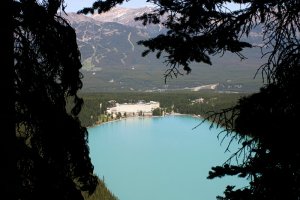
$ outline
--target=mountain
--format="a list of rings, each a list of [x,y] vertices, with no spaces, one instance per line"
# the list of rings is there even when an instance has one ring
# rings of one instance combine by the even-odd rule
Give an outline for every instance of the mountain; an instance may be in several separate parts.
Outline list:
[[[221,91],[239,92],[250,91],[256,91],[262,83],[260,78],[253,79],[257,69],[262,63],[260,57],[260,53],[259,48],[249,49],[244,52],[248,59],[241,61],[237,55],[228,53],[222,56],[214,56],[212,59],[213,65],[192,63],[192,74],[180,76],[178,78],[168,79],[166,85],[163,76],[164,73],[167,68],[162,59],[157,59],[154,54],[144,57],[140,56],[145,49],[145,47],[137,45],[137,41],[144,40],[162,33],[166,31],[162,26],[158,25],[143,26],[141,22],[134,21],[134,18],[141,15],[146,12],[151,12],[152,7],[147,7],[135,9],[117,7],[108,12],[102,14],[88,15],[80,15],[73,13],[68,13],[66,17],[67,19],[75,29],[77,34],[77,40],[81,55],[83,66],[82,72],[84,76],[84,91],[150,91],[182,89],[192,90],[196,91],[200,89],[211,89]],[[259,46],[262,37],[259,28],[250,33],[250,42]]]

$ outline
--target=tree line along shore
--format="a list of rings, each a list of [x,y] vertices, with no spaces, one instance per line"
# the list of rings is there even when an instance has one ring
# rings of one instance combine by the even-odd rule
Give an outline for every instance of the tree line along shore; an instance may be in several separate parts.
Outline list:
[[[210,111],[218,112],[222,110],[230,107],[236,104],[239,98],[249,95],[245,93],[221,93],[209,91],[187,92],[183,92],[178,92],[136,92],[104,93],[81,93],[84,103],[82,110],[79,115],[79,118],[83,126],[89,127],[110,121],[128,117],[145,116],[158,116],[176,113],[200,116],[204,118],[207,117]],[[159,102],[159,107],[152,110],[152,114],[140,112],[132,115],[125,112],[117,112],[113,114],[107,112],[107,109],[113,107],[116,102],[120,104],[137,104],[141,101],[146,102]],[[69,104],[66,106],[70,107],[73,105]]]

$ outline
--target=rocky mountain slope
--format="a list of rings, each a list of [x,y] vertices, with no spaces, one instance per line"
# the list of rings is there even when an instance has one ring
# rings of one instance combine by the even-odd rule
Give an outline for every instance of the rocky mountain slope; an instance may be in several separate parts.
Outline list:
[[[73,13],[68,13],[67,18],[76,31],[78,44],[81,52],[83,67],[82,72],[84,76],[84,91],[152,91],[170,89],[189,89],[197,91],[197,88],[212,88],[204,86],[213,84],[217,86],[212,90],[240,92],[257,90],[261,83],[261,79],[252,79],[256,71],[261,63],[260,58],[260,51],[256,48],[248,50],[244,53],[249,59],[242,61],[235,54],[227,54],[222,57],[216,55],[212,60],[214,65],[210,66],[203,64],[193,64],[191,74],[178,77],[179,78],[168,80],[166,85],[163,78],[166,67],[162,59],[156,59],[155,55],[151,55],[143,58],[140,54],[145,50],[143,46],[137,45],[137,41],[145,40],[158,34],[162,34],[165,30],[161,26],[157,25],[143,26],[140,22],[136,22],[133,18],[151,10],[151,6],[137,9],[116,8],[104,14],[86,15],[80,15]],[[254,44],[259,44],[262,36],[258,30],[251,33],[249,41]]]

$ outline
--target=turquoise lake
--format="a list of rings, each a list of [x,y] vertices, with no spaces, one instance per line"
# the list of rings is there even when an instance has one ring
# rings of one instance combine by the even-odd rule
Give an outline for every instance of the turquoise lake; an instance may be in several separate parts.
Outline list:
[[[218,133],[222,130],[214,128],[209,129],[210,123],[205,123],[193,130],[202,120],[188,116],[168,116],[166,117],[140,118],[131,118],[104,124],[99,126],[88,129],[89,135],[89,139],[90,155],[95,168],[95,172],[100,178],[104,180],[109,189],[121,200],[215,200],[217,195],[223,195],[226,185],[236,185],[240,187],[246,185],[246,180],[235,177],[231,177],[219,178],[211,180],[207,179],[208,173],[213,166],[222,165],[229,157],[231,153],[224,153],[230,138],[222,143],[217,137]],[[230,149],[232,153],[240,146],[233,144]]]

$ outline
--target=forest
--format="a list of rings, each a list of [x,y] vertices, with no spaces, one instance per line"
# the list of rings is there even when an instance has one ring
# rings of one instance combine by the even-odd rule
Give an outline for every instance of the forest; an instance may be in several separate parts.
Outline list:
[[[207,117],[213,112],[219,112],[223,109],[225,109],[233,106],[237,103],[238,99],[244,96],[251,95],[246,93],[221,93],[209,91],[203,91],[197,92],[180,91],[164,92],[135,92],[107,93],[82,93],[79,95],[83,98],[84,102],[81,113],[79,115],[80,120],[83,126],[92,126],[101,123],[100,116],[105,114],[106,109],[110,106],[109,101],[114,100],[119,103],[136,103],[140,100],[143,100],[147,102],[152,101],[156,101],[160,103],[160,109],[165,111],[167,113],[175,112],[176,113],[194,115],[199,115],[203,118]],[[203,103],[196,101],[201,98],[203,98]],[[101,103],[101,109],[99,108]]]

